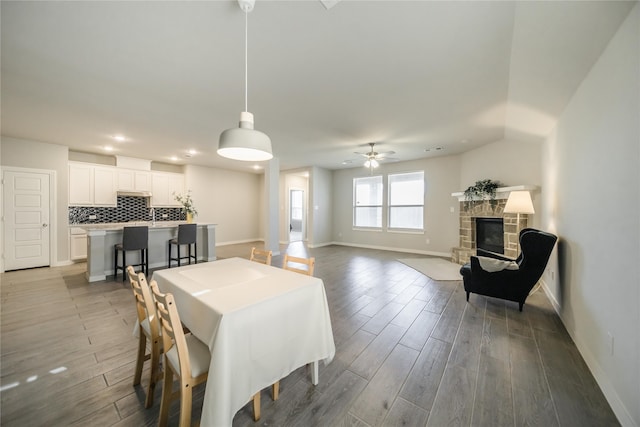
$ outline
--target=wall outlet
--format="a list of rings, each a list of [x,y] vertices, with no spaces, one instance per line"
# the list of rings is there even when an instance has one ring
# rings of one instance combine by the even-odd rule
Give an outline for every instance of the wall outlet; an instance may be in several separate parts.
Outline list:
[[[555,280],[555,273],[552,269],[552,271],[550,271],[551,280],[553,280],[551,281]]]
[[[607,332],[608,342],[610,354],[612,357],[614,354],[614,336],[610,333],[612,332]]]
[[[450,208],[450,213],[455,213],[455,209],[452,205]]]
[[[426,243],[427,245],[430,244],[430,239],[428,238],[426,238]]]

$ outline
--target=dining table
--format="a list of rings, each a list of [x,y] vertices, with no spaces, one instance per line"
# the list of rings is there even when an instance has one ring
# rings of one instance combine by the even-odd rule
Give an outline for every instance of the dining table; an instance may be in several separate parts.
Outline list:
[[[230,426],[237,411],[250,401],[255,393],[280,380],[302,366],[311,364],[311,381],[315,386],[318,382],[318,362],[330,363],[336,353],[329,311],[323,280],[318,278],[239,258],[230,258],[157,271],[152,274],[161,292],[173,294],[181,321],[195,337],[207,345],[211,353],[209,372],[203,402],[201,426]]]

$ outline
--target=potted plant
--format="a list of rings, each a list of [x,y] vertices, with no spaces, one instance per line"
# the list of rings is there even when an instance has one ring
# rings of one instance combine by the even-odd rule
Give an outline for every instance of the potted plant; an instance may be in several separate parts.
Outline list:
[[[495,199],[496,191],[502,184],[497,181],[493,181],[490,179],[476,181],[474,185],[468,187],[464,192],[465,199],[468,203],[475,200],[484,200],[489,199],[492,207],[495,207]]]
[[[197,215],[197,211],[194,206],[193,201],[191,197],[191,190],[188,191],[186,195],[178,194],[173,193],[176,201],[182,205],[182,209],[185,213],[187,222],[191,224],[193,217]]]

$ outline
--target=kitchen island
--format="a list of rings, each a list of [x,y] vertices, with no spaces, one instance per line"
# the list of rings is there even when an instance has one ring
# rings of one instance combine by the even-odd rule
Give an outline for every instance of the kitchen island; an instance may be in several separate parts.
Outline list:
[[[107,276],[113,275],[114,255],[114,245],[122,242],[123,228],[127,226],[136,226],[145,225],[149,227],[148,252],[149,268],[166,267],[168,260],[168,241],[177,236],[178,225],[187,223],[185,221],[159,221],[155,223],[149,222],[136,222],[120,223],[73,225],[87,230],[87,267],[86,278],[90,282],[105,280]],[[197,223],[197,235],[198,261],[216,261],[215,248],[215,224]],[[132,257],[131,264],[139,264],[140,251],[133,251],[127,258]]]

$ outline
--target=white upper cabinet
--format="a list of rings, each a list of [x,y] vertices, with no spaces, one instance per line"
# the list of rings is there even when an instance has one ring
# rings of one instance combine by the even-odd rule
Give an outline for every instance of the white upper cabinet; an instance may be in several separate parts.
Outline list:
[[[69,206],[117,206],[117,191],[150,191],[152,195],[151,204],[158,207],[177,207],[181,206],[175,199],[174,194],[182,194],[184,190],[184,175],[177,173],[148,171],[122,168],[78,162],[69,162]]]
[[[102,167],[94,167],[94,205],[105,206],[116,206],[117,204],[116,172],[114,168]]]
[[[74,206],[117,206],[116,185],[116,177],[115,168],[110,167],[79,163],[69,163],[69,205]]]
[[[180,194],[184,192],[184,176],[181,174],[162,172],[152,172],[152,195],[151,202],[153,207],[177,207],[181,206],[175,199],[174,193],[176,194]]]
[[[69,164],[69,205],[74,206],[89,206],[94,204],[94,191],[93,180],[94,176],[93,172],[94,168],[92,165],[84,164]]]
[[[118,168],[117,172],[118,184],[117,189],[127,191],[152,191],[151,176],[151,171],[141,171],[130,169],[124,169]]]

